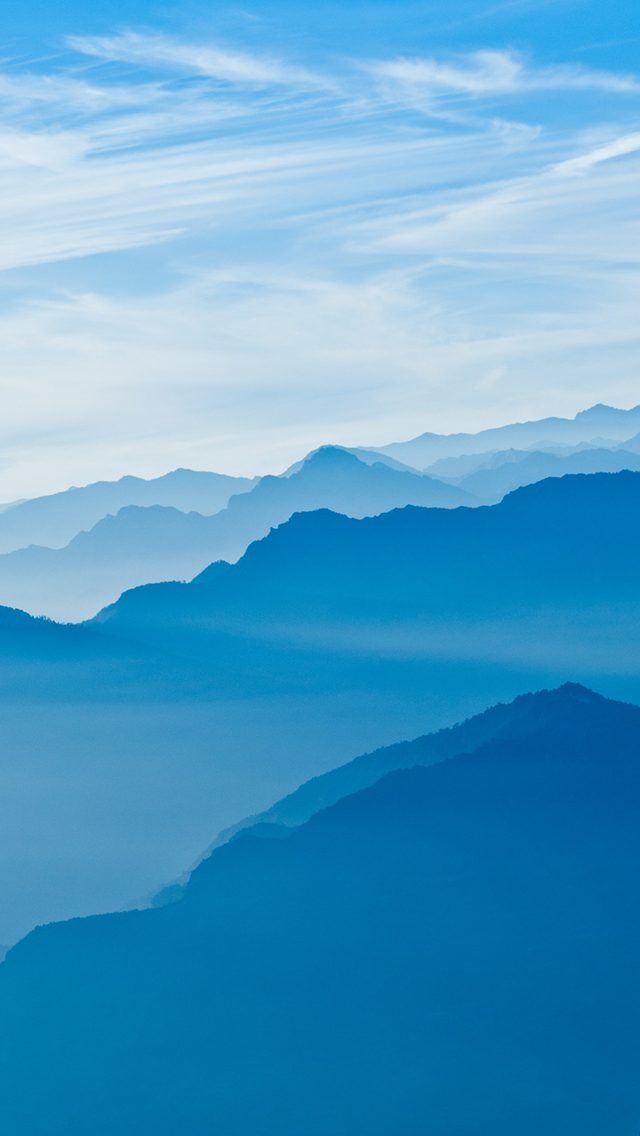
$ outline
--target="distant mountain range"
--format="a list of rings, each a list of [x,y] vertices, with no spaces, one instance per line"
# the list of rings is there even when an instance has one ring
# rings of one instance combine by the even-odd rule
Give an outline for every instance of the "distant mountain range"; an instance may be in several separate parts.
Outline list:
[[[552,454],[561,458],[566,458],[586,450],[597,451],[608,459],[612,453],[623,451],[628,455],[637,456],[640,452],[640,433],[622,443],[609,442],[608,446],[600,439],[578,443],[574,445],[552,444],[538,448],[534,446],[527,449],[489,450],[478,453],[439,459],[423,472],[457,485],[467,475],[482,469],[495,469],[508,462],[518,463],[534,454]],[[608,472],[595,469],[587,472]]]
[[[619,472],[623,470],[640,471],[640,453],[634,453],[622,448],[611,450],[593,447],[566,456],[540,452],[508,451],[496,454],[487,460],[486,467],[481,467],[464,476],[444,479],[479,497],[484,503],[495,504],[515,489],[551,477],[562,477],[568,474],[606,472]]]
[[[179,875],[221,829],[282,799],[304,781],[371,749],[459,721],[490,703],[571,678],[619,698],[640,699],[639,594],[640,472],[553,478],[518,490],[491,508],[429,509],[410,506],[375,517],[354,519],[325,510],[299,513],[250,547],[237,564],[215,563],[190,584],[164,583],[130,590],[85,627],[64,627],[7,611],[0,621],[0,822],[7,837],[0,860],[0,942],[10,942],[36,922],[120,907]]]
[[[603,444],[620,442],[637,435],[640,428],[640,405],[627,411],[599,404],[577,414],[573,419],[549,418],[484,430],[474,434],[460,433],[448,435],[425,433],[410,441],[377,447],[380,452],[417,469],[423,470],[439,459],[496,450],[538,448],[555,443],[573,444],[590,441],[596,438]]]
[[[359,521],[324,510],[297,514],[263,540],[252,544],[242,559],[209,585],[151,585],[128,592],[97,616],[92,625],[112,633],[156,644],[174,636],[183,650],[206,651],[210,635],[223,636],[231,651],[260,650],[268,642],[285,650],[339,651],[356,655],[526,659],[541,651],[549,659],[579,643],[581,664],[605,655],[611,634],[634,670],[639,662],[632,629],[612,623],[611,604],[621,610],[638,605],[640,549],[640,473],[624,472],[548,479],[517,490],[491,508],[445,510],[408,507]],[[561,625],[571,612],[570,626]],[[541,619],[547,628],[541,640]]]
[[[64,547],[80,532],[91,528],[107,514],[113,514],[127,506],[167,506],[185,512],[196,511],[205,515],[213,514],[226,506],[231,494],[249,491],[259,480],[184,469],[178,469],[163,476],[150,480],[126,476],[115,482],[98,482],[81,488],[73,487],[63,492],[24,501],[7,507],[0,515],[0,553],[6,553],[35,544],[57,549]]]
[[[640,708],[619,701],[640,702],[640,413],[599,406],[576,416],[445,438],[429,435],[384,451],[321,447],[277,477],[245,479],[181,470],[150,482],[130,477],[0,508],[1,596],[0,635],[0,943],[11,944],[39,923],[0,967],[0,1129],[9,1136],[139,1135],[310,1136],[500,1136],[631,1131],[637,1118],[640,1031],[636,901],[640,876]],[[66,619],[91,618],[72,624],[33,618],[18,606]]]
[[[142,508],[132,504],[97,522],[89,532],[79,532],[64,549],[33,546],[0,556],[0,597],[4,603],[61,620],[79,620],[87,618],[126,589],[147,582],[191,578],[214,559],[238,559],[252,540],[262,537],[297,511],[328,507],[350,516],[361,517],[408,504],[437,505],[450,509],[461,504],[476,504],[475,498],[466,491],[415,473],[394,470],[384,463],[366,464],[342,450],[326,446],[306,461],[297,472],[286,478],[264,476],[251,491],[231,496],[227,507],[210,516],[158,505]],[[219,477],[180,471],[184,475],[183,498],[191,494],[198,479]],[[37,506],[42,516],[46,497],[11,510],[7,518],[30,505]],[[97,487],[93,486],[85,507],[98,509]],[[164,490],[174,492],[176,474]],[[115,486],[109,485],[102,495],[113,494]],[[70,499],[62,493],[65,509]]]
[[[183,899],[166,907],[42,926],[11,950],[0,968],[0,1124],[6,1136],[95,1136],[221,1132],[228,1136],[316,1136],[451,1133],[499,1136],[632,1131],[637,1118],[640,1047],[640,984],[637,960],[637,898],[640,879],[640,708],[606,700],[579,685],[521,698],[449,733],[434,765],[398,769],[326,807],[296,829],[264,824],[219,848],[194,871]]]
[[[3,603],[60,620],[81,620],[116,598],[120,592],[144,583],[190,579],[214,559],[238,560],[249,544],[297,512],[325,507],[352,517],[375,515],[406,504],[450,508],[496,503],[514,489],[549,477],[581,472],[611,472],[640,469],[640,433],[622,443],[616,440],[639,425],[640,407],[628,412],[598,405],[570,420],[548,419],[467,435],[427,435],[400,446],[413,448],[402,461],[390,454],[397,444],[380,450],[324,446],[290,467],[282,476],[246,479],[180,469],[150,482],[129,476],[7,506],[0,514],[0,599]],[[527,449],[494,449],[511,439]],[[424,461],[438,452],[459,456],[439,457],[424,469]],[[593,437],[596,430],[606,430],[610,438]]]

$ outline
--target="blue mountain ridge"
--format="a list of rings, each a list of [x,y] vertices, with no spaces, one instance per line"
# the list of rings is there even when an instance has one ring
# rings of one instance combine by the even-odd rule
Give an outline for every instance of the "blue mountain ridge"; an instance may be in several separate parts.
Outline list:
[[[177,469],[163,476],[148,480],[128,475],[112,482],[103,481],[24,501],[10,507],[0,515],[0,553],[7,553],[35,544],[57,549],[66,546],[78,532],[91,528],[106,515],[131,505],[144,506],[167,506],[185,512],[196,511],[206,515],[213,514],[226,506],[231,494],[249,491],[259,480],[185,469]]]
[[[569,474],[603,472],[619,472],[623,470],[640,471],[640,454],[628,452],[624,449],[611,450],[600,448],[591,448],[567,456],[537,452],[526,454],[517,453],[518,460],[505,461],[496,468],[479,469],[461,478],[456,478],[454,483],[477,496],[485,503],[497,503],[508,493],[519,487],[550,477],[561,477]]]
[[[98,521],[89,532],[79,532],[65,548],[55,549],[33,546],[0,556],[0,595],[6,603],[58,619],[73,620],[84,619],[127,588],[143,582],[190,578],[213,559],[238,559],[251,541],[267,534],[270,528],[287,520],[294,511],[328,507],[352,516],[372,515],[408,503],[449,507],[475,503],[475,499],[463,490],[415,473],[394,470],[380,462],[368,465],[342,450],[326,446],[306,461],[298,472],[287,478],[264,476],[251,491],[230,496],[227,507],[210,516],[157,505],[143,507],[130,505]]]
[[[280,841],[246,833],[213,853],[193,874],[182,901],[159,909],[77,920],[39,928],[11,950],[0,968],[0,1122],[7,1136],[168,1133],[274,1136],[398,1136],[466,1136],[530,1136],[634,1131],[637,1124],[640,1045],[640,985],[637,961],[637,898],[640,881],[640,708],[610,701],[571,683],[514,704],[514,731],[430,766],[398,770],[321,811]],[[518,705],[528,722],[517,729]]]
[[[493,450],[439,459],[423,472],[452,484],[458,484],[469,475],[479,470],[495,470],[507,463],[518,463],[535,455],[539,458],[550,455],[562,459],[575,457],[588,451],[598,451],[603,461],[611,459],[612,455],[620,454],[635,459],[640,452],[640,433],[622,443],[596,437],[590,441],[577,443],[573,446],[560,443],[551,443],[540,448]],[[615,472],[616,470],[594,468],[590,469],[573,469],[560,467],[563,472]]]
[[[628,410],[598,404],[575,415],[573,419],[553,417],[483,430],[474,434],[462,433],[443,435],[427,432],[409,441],[376,447],[382,453],[422,471],[438,459],[491,450],[520,449],[555,443],[573,444],[599,437],[614,441],[624,441],[637,434],[640,426],[640,405]]]
[[[411,640],[411,629],[452,627],[483,621],[508,622],[558,609],[578,613],[609,605],[637,604],[639,599],[640,507],[640,474],[626,471],[616,474],[576,475],[549,479],[517,490],[495,506],[455,510],[406,508],[358,521],[326,510],[300,514],[249,547],[244,556],[208,587],[193,584],[149,586],[131,590],[87,625],[148,642],[166,642],[177,634],[184,646],[190,635],[194,651],[213,634],[306,646],[366,653],[367,628],[403,628],[408,652],[422,648]],[[372,651],[384,653],[384,636],[372,642]]]
[[[508,704],[499,703],[455,726],[367,753],[310,780],[263,812],[243,819],[220,833],[197,860],[193,868],[219,847],[251,828],[261,835],[281,834],[287,827],[303,824],[314,814],[334,804],[340,799],[373,784],[387,774],[398,769],[435,764],[463,752],[471,752],[490,741],[522,739],[542,730],[570,729],[576,737],[588,724],[583,707],[598,697],[575,684],[565,684],[560,692],[544,698],[536,694],[521,695]],[[154,907],[182,898],[190,873],[186,871],[179,881],[160,890],[152,897]]]
[[[59,646],[55,659],[43,642],[24,653],[16,641],[0,649],[1,815],[5,832],[12,833],[10,852],[0,858],[0,942],[12,942],[36,922],[122,907],[182,872],[220,830],[249,815],[259,814],[309,779],[370,750],[459,721],[495,701],[570,679],[617,698],[640,700],[638,573],[638,473],[557,478],[519,490],[497,506],[451,510],[410,508],[359,521],[325,511],[298,515],[253,545],[237,564],[213,568],[193,584],[166,583],[133,590],[86,628],[47,628]],[[90,631],[109,656],[83,657],[73,632]]]

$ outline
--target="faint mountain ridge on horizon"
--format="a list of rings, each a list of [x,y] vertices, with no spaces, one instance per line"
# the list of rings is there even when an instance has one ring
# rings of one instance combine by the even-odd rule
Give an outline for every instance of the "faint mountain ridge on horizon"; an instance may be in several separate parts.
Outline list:
[[[180,468],[150,480],[127,475],[116,481],[99,481],[83,487],[72,487],[67,490],[26,500],[7,506],[0,514],[0,555],[35,545],[56,549],[64,547],[80,532],[91,528],[108,514],[113,514],[128,506],[167,506],[186,512],[196,511],[206,515],[214,514],[227,505],[229,498],[234,492],[251,490],[259,480]]]
[[[477,453],[439,459],[422,472],[452,484],[458,484],[466,477],[482,469],[496,469],[508,462],[518,463],[535,454],[551,455],[561,458],[567,458],[588,451],[600,451],[609,455],[624,451],[636,457],[640,454],[640,433],[620,444],[612,439],[598,438],[572,445],[557,443],[546,446],[539,442],[525,449],[488,450]]]
[[[101,520],[131,505],[143,508],[157,505],[210,516],[227,507],[232,496],[244,495],[256,487],[261,478],[245,478],[180,468],[151,480],[127,475],[114,482],[101,481],[49,495],[15,501],[0,507],[0,555],[35,545],[55,549],[63,549],[79,532],[90,530]],[[463,468],[448,468],[446,459],[438,458],[426,469],[423,462],[417,465],[401,461],[386,452],[387,448],[348,447],[327,444],[317,447],[276,477],[287,480],[323,451],[351,455],[369,467],[381,463],[394,470],[461,487],[463,478],[481,468],[521,459],[516,449],[511,453],[494,449],[451,459],[463,464]],[[502,427],[472,435],[425,435],[406,443],[391,443],[392,446],[412,446],[427,438],[443,441],[448,446],[452,439],[480,443],[499,440],[504,431],[537,430],[541,423],[533,422]],[[541,425],[555,424],[556,429],[587,422],[595,429],[594,416],[605,417],[605,426],[625,415],[634,415],[638,408],[626,412],[599,406],[579,413],[574,420],[544,419]],[[616,451],[622,446],[615,438],[598,437],[579,443],[574,447]],[[530,443],[520,452],[523,458],[536,444],[554,450],[552,439],[538,439],[536,443]],[[640,454],[640,433],[628,440],[630,451]],[[497,501],[497,489],[488,488],[484,501]],[[602,458],[602,469],[613,468],[612,459]],[[505,491],[517,487],[512,478]],[[562,442],[554,445],[561,450]],[[431,504],[445,503],[435,500]]]
[[[506,495],[521,487],[552,477],[558,478],[573,474],[616,473],[626,470],[640,472],[640,453],[629,452],[622,447],[612,450],[589,447],[566,456],[538,451],[509,451],[505,454],[497,454],[486,465],[460,478],[446,479],[450,483],[475,494],[485,504],[496,504]],[[504,456],[506,460],[496,460]]]
[[[455,433],[447,435],[426,432],[405,442],[394,442],[377,448],[379,452],[423,471],[437,460],[446,457],[456,457],[485,450],[525,449],[537,443],[555,442],[572,443],[587,441],[604,431],[605,436],[623,442],[637,434],[640,427],[640,404],[628,410],[598,404],[577,413],[573,419],[553,417],[485,429],[476,433]],[[476,447],[470,451],[469,446]]]

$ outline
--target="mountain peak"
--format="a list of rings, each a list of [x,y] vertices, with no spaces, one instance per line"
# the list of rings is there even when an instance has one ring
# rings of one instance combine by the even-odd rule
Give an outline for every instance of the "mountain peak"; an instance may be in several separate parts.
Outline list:
[[[607,404],[599,403],[575,414],[573,421],[578,422],[588,420],[592,418],[600,420],[609,418],[624,421],[628,421],[630,417],[640,415],[640,404],[627,410],[614,407]]]
[[[363,465],[356,456],[341,447],[330,445],[324,445],[315,450],[304,460],[302,470],[311,466],[315,467],[331,465],[334,466],[349,466],[353,468],[358,465]]]
[[[551,693],[561,696],[565,696],[582,703],[589,704],[600,701],[605,701],[603,696],[578,683],[571,682],[567,682]]]
[[[568,681],[557,687],[549,689],[542,689],[533,693],[528,693],[516,697],[510,705],[515,706],[526,701],[540,706],[551,703],[558,703],[577,702],[588,705],[598,702],[604,703],[610,700],[579,683]]]

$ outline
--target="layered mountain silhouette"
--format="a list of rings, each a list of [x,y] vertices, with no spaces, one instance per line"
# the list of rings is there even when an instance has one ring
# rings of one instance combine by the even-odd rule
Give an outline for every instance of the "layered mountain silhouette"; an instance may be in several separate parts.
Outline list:
[[[639,469],[638,440],[631,438],[628,453],[612,439],[605,446],[579,442],[572,454],[516,450],[438,459],[424,475],[388,455],[371,450],[322,447],[286,471],[286,475],[252,480],[180,469],[150,482],[128,476],[114,483],[104,482],[16,504],[0,516],[0,566],[0,599],[6,604],[64,621],[84,619],[125,590],[143,583],[194,577],[212,559],[238,560],[248,545],[297,512],[325,507],[352,517],[375,515],[406,504],[451,508],[497,502],[515,487],[567,473]],[[629,423],[635,412],[596,407],[571,421],[571,428],[610,424],[612,433]],[[555,421],[561,434],[564,420],[543,420],[544,427]],[[463,436],[482,442],[485,435]]]
[[[476,502],[466,491],[420,475],[393,469],[380,462],[369,465],[343,450],[327,447],[315,453],[292,477],[263,477],[250,492],[232,495],[226,508],[212,516],[156,505],[150,507],[128,506],[100,520],[89,532],[80,532],[62,550],[33,546],[0,557],[0,597],[6,604],[61,620],[85,619],[128,588],[147,582],[191,578],[214,559],[237,560],[250,542],[265,535],[271,527],[287,520],[294,511],[329,507],[350,516],[373,515],[404,504],[454,506]],[[189,475],[195,478],[213,478],[219,475]],[[99,507],[91,497],[91,507]],[[66,507],[70,501],[62,494]]]
[[[584,616],[585,652],[597,608],[639,604],[640,474],[626,471],[616,474],[577,475],[550,479],[519,489],[492,507],[457,510],[406,508],[359,521],[324,510],[295,515],[266,538],[252,544],[240,561],[207,587],[193,584],[140,588],[127,593],[97,616],[94,625],[108,632],[158,643],[175,634],[192,637],[195,650],[214,632],[239,642],[247,637],[276,644],[354,653],[450,656],[460,652],[463,657],[500,653],[503,632],[509,638],[504,650],[523,661],[534,650],[553,652],[553,638],[540,639],[541,623],[531,629],[533,638],[522,638],[522,621],[546,619],[554,611],[547,630],[572,631],[557,624],[558,612],[570,613],[575,628]],[[637,655],[633,631],[612,622],[610,610],[606,618],[620,650]],[[593,650],[605,647],[597,635]]]
[[[34,544],[56,549],[64,547],[77,534],[92,527],[107,514],[112,514],[127,506],[168,506],[183,512],[196,511],[205,515],[213,514],[226,506],[231,494],[249,491],[259,480],[184,469],[178,469],[160,477],[149,480],[126,476],[114,482],[97,482],[90,485],[24,501],[8,507],[0,516],[0,553],[7,553]]]
[[[614,444],[636,435],[640,426],[640,405],[626,411],[599,404],[577,414],[573,419],[549,418],[484,430],[474,434],[459,433],[448,435],[425,433],[410,441],[377,447],[384,454],[418,469],[424,470],[438,459],[492,450],[523,449],[555,443],[575,444],[597,438],[610,440]]]
[[[495,470],[507,463],[518,463],[534,455],[554,455],[561,458],[566,458],[590,450],[602,452],[602,461],[609,461],[611,455],[623,450],[623,454],[635,458],[640,452],[640,434],[621,443],[608,442],[604,439],[595,439],[589,442],[581,442],[575,445],[556,444],[540,449],[533,447],[527,449],[489,450],[483,452],[439,459],[426,469],[425,473],[453,484],[459,484],[469,475],[479,470]],[[567,470],[563,472],[613,472],[613,470]]]
[[[345,658],[294,651],[290,659],[268,642],[237,643],[212,635],[202,652],[177,651],[170,637],[157,648],[85,627],[61,625],[9,609],[0,609],[0,828],[0,943],[13,943],[37,923],[121,908],[152,892],[161,880],[174,879],[209,843],[212,833],[264,808],[313,775],[398,736],[413,736],[472,713],[496,697],[514,697],[530,676],[483,665],[470,681],[468,668],[417,666],[411,661],[360,666]],[[226,570],[230,567],[221,563],[206,570],[201,587]]]
[[[278,840],[272,825],[242,835],[216,851],[194,871],[182,901],[164,907],[40,927],[10,951],[0,970],[0,1124],[8,1136],[208,1132],[260,1136],[393,1136],[425,1132],[498,1136],[634,1131],[638,1112],[637,1070],[640,1057],[640,983],[637,962],[637,897],[640,880],[640,710],[572,685],[519,700],[511,709],[498,708],[495,735],[460,736],[461,751],[431,766],[400,769],[322,810]]]
[[[250,548],[236,565],[215,564],[193,582],[150,585],[128,592],[87,628],[63,628],[32,619],[0,657],[0,728],[2,732],[0,819],[7,837],[0,856],[0,942],[11,942],[36,922],[121,907],[180,874],[219,831],[285,797],[299,785],[358,754],[459,721],[495,701],[571,678],[619,698],[640,699],[638,552],[640,474],[623,472],[551,479],[516,491],[497,506],[455,510],[410,508],[356,520],[324,510],[296,515]],[[16,641],[31,635],[29,650]],[[0,643],[10,641],[0,622]],[[57,655],[44,636],[55,637]]]
[[[624,470],[640,471],[640,453],[629,452],[624,449],[610,450],[599,448],[590,448],[565,456],[535,451],[531,453],[513,452],[509,455],[495,454],[492,464],[495,468],[481,468],[452,482],[489,503],[496,503],[515,489],[551,477],[558,477],[578,473],[617,472]],[[498,461],[499,457],[507,460]]]
[[[576,684],[567,683],[558,691],[521,695],[509,704],[498,704],[456,726],[381,748],[372,753],[364,754],[301,785],[298,789],[263,812],[243,819],[219,834],[198,859],[196,866],[216,849],[250,828],[260,835],[281,835],[284,828],[302,825],[312,816],[347,796],[371,785],[389,773],[398,769],[432,765],[461,753],[469,753],[492,741],[513,741],[530,737],[540,731],[570,730],[574,736],[583,735],[590,719],[583,706],[596,702],[602,712],[605,701]],[[190,872],[186,872],[177,883],[161,889],[153,898],[153,906],[159,906],[182,898]]]

